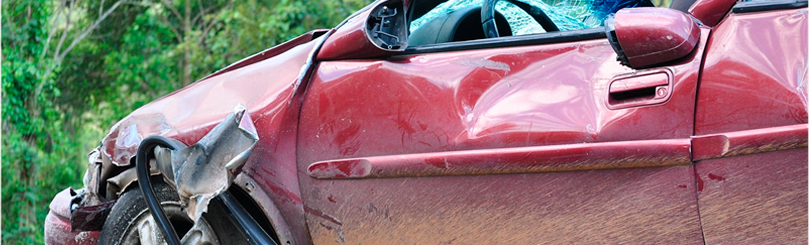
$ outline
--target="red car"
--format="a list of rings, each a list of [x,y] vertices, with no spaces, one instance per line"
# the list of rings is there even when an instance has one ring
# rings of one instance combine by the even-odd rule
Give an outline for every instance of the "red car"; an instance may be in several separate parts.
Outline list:
[[[724,0],[673,0],[670,8],[655,8],[646,0],[541,1],[537,0],[378,0],[331,30],[316,30],[228,66],[187,87],[144,106],[117,123],[90,157],[83,190],[64,190],[53,199],[44,232],[48,244],[131,244],[135,243],[202,244],[472,244],[621,243],[656,244],[790,244],[807,243],[807,84],[809,80],[807,0],[744,1]]]

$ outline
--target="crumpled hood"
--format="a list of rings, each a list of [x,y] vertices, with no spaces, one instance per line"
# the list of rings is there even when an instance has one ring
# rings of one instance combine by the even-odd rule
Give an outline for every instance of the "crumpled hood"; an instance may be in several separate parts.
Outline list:
[[[102,141],[103,153],[117,166],[127,166],[135,155],[138,145],[142,139],[152,135],[159,135],[177,139],[187,145],[195,143],[232,112],[235,106],[244,106],[250,115],[263,108],[269,107],[288,106],[291,99],[299,84],[298,78],[319,41],[311,41],[325,31],[316,30],[244,59],[210,75],[193,84],[150,103],[136,110],[113,126],[108,134]],[[265,115],[252,115],[254,119]]]

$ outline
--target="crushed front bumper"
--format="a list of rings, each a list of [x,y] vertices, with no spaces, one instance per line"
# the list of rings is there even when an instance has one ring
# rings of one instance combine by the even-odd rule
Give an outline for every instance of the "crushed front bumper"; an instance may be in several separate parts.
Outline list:
[[[70,215],[70,211],[69,211],[71,199],[70,190],[66,189],[57,194],[49,205],[50,210],[45,221],[44,230],[45,244],[54,245],[88,245],[97,244],[100,231],[95,231],[71,232]]]

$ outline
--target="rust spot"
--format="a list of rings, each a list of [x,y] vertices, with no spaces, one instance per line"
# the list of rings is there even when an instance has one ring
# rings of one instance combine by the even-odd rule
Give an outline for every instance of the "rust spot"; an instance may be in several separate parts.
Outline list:
[[[697,179],[697,188],[698,192],[704,191],[703,190],[704,186],[704,182],[701,177],[697,176],[696,181]]]
[[[708,175],[708,178],[713,180],[722,181],[726,180],[727,179],[721,176],[710,173]]]
[[[687,185],[678,185],[678,188],[687,188]]]

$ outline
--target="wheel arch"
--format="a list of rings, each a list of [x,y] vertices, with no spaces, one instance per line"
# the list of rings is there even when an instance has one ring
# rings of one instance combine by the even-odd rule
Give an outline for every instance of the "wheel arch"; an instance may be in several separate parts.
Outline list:
[[[246,174],[240,174],[235,178],[231,188],[231,192],[239,203],[243,205],[262,227],[266,231],[281,244],[298,244],[292,231],[292,227],[288,223],[284,217],[283,213],[275,203],[266,190],[256,183],[256,181]],[[263,215],[256,215],[258,211],[262,212]],[[267,223],[271,227],[266,227]]]

